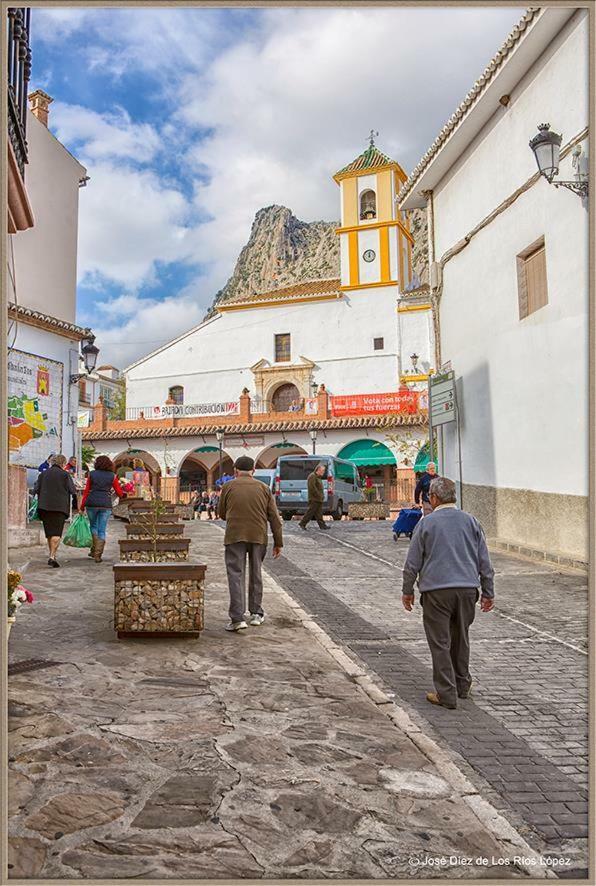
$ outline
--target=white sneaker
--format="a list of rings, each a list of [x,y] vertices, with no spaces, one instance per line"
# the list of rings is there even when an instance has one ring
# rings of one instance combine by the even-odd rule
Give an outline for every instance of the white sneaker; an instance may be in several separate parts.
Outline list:
[[[258,626],[262,625],[265,619],[265,615],[255,614],[251,616],[249,623],[252,626]]]
[[[235,622],[230,622],[227,626],[226,624],[225,630],[231,632],[236,632],[247,628],[248,626],[245,621]]]

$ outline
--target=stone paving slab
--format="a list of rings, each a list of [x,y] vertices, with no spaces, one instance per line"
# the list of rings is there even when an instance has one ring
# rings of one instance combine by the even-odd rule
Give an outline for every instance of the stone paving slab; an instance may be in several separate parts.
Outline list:
[[[10,876],[73,880],[81,878],[401,878],[426,876],[425,859],[455,856],[448,873],[457,878],[527,876],[517,864],[501,867],[497,859],[517,856],[520,850],[485,826],[432,762],[365,694],[312,635],[278,593],[267,592],[265,625],[234,636],[224,631],[227,607],[221,530],[200,523],[189,526],[194,558],[207,563],[206,628],[199,639],[137,638],[117,641],[112,625],[112,563],[122,528],[112,523],[105,564],[94,564],[83,551],[61,550],[61,570],[49,570],[41,551],[15,553],[13,566],[26,566],[24,580],[40,601],[22,611],[10,637],[10,660],[45,659],[63,664],[16,675],[9,680]],[[367,641],[366,621],[356,616],[350,627],[354,640]],[[372,625],[369,634],[377,640],[380,631]],[[487,857],[488,865],[465,860]]]
[[[407,551],[407,539],[394,543],[387,529],[377,524],[334,524],[329,534],[312,529],[306,534],[287,524],[284,557],[267,565],[278,581],[335,640],[354,652],[396,695],[396,699],[423,722],[423,728],[469,764],[472,775],[498,808],[503,808],[526,834],[531,828],[550,850],[567,852],[578,875],[586,870],[587,802],[587,657],[582,653],[587,643],[587,594],[585,574],[559,573],[540,563],[539,568],[511,555],[497,554],[493,559],[496,570],[497,612],[478,615],[472,629],[472,666],[475,683],[473,701],[464,702],[456,712],[433,708],[424,699],[425,690],[432,687],[429,654],[421,623],[420,610],[408,616],[400,605],[401,570]],[[566,599],[559,607],[561,588]]]

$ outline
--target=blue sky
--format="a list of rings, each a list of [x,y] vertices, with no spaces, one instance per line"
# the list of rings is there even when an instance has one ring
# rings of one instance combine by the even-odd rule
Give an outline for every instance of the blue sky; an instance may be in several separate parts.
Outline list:
[[[356,8],[343,8],[35,8],[32,17],[33,68],[31,88],[42,88],[55,99],[50,109],[50,129],[87,168],[91,181],[80,193],[78,319],[96,330],[103,360],[123,367],[198,322],[232,271],[258,208],[276,203],[288,206],[303,220],[338,219],[338,192],[331,175],[362,151],[370,128],[379,130],[378,145],[410,171],[523,13],[523,8]]]

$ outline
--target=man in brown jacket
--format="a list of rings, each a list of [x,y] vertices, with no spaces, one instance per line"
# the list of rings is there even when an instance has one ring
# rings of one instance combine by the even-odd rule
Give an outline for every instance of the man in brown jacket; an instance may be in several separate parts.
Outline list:
[[[245,455],[237,459],[234,468],[235,479],[225,484],[222,489],[219,505],[219,518],[226,521],[226,529],[224,538],[226,567],[230,594],[229,623],[225,629],[229,631],[239,631],[247,628],[245,617],[245,577],[247,556],[249,564],[248,598],[250,617],[249,625],[257,626],[263,623],[265,616],[261,605],[263,592],[262,563],[266,553],[268,538],[267,526],[270,525],[274,538],[273,558],[279,557],[283,545],[282,522],[270,489],[261,481],[254,479],[254,461]]]
[[[312,473],[308,477],[307,483],[308,499],[308,507],[306,512],[299,525],[305,531],[310,520],[315,519],[321,531],[330,529],[325,523],[323,519],[323,505],[325,497],[322,480],[327,469],[325,463],[320,463]]]

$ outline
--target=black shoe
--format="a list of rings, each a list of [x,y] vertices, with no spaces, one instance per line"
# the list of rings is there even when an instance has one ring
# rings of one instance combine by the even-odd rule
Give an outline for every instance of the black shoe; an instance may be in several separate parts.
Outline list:
[[[321,531],[330,531],[330,527],[325,525],[320,527],[319,527]]]
[[[306,526],[301,523],[298,524],[303,531],[305,531],[307,530],[307,526]]]
[[[58,568],[61,566],[60,565],[57,561],[57,560],[51,558],[49,559],[48,560],[48,565],[54,568]]]

